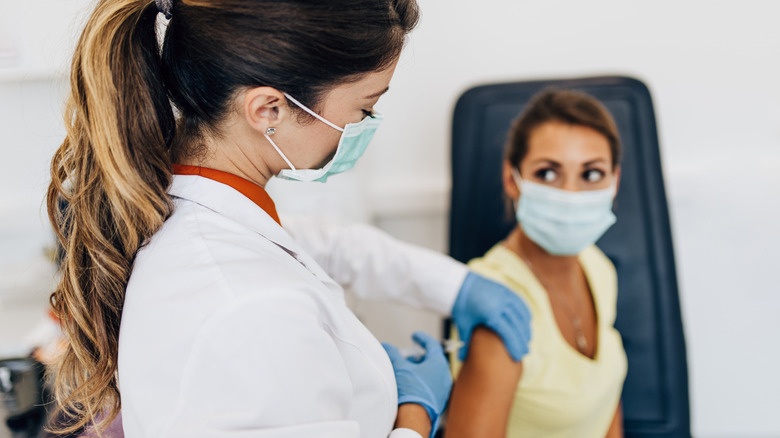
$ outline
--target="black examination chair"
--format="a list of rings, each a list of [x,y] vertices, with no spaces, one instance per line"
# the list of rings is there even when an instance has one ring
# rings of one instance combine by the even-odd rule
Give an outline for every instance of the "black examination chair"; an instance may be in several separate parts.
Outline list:
[[[678,296],[673,248],[660,159],[654,112],[648,89],[638,80],[622,77],[597,77],[593,78],[510,83],[481,86],[470,89],[461,96],[455,108],[452,136],[452,172],[453,176],[450,223],[450,255],[463,262],[482,255],[491,247],[506,236],[515,223],[507,216],[502,196],[501,167],[506,136],[512,120],[520,113],[534,94],[549,87],[581,90],[601,100],[617,121],[624,150],[622,179],[615,205],[618,222],[596,243],[614,263],[618,271],[619,293],[616,326],[622,336],[628,359],[628,372],[622,396],[626,437],[690,437],[688,387],[686,353]]]

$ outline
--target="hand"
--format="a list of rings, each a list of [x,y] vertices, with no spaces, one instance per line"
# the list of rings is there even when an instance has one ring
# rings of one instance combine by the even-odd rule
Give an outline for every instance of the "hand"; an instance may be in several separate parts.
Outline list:
[[[459,353],[460,360],[465,360],[471,335],[476,327],[480,325],[486,326],[500,337],[513,360],[517,362],[528,352],[528,345],[531,335],[530,322],[531,318],[529,310],[522,299],[516,294],[503,285],[470,272],[464,281],[453,307],[452,316],[457,327],[460,338],[464,344]]]
[[[382,343],[391,361],[394,369],[398,390],[398,404],[413,403],[423,406],[427,411],[431,421],[431,436],[435,435],[439,418],[445,407],[452,387],[452,380],[448,364],[439,341],[423,332],[415,332],[412,339],[426,350],[425,354],[418,358],[405,358],[392,344]]]

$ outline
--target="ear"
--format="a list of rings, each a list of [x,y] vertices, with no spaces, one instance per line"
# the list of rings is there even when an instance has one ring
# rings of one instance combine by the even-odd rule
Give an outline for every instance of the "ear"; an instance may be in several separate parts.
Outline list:
[[[615,168],[614,172],[615,184],[615,193],[616,195],[618,191],[620,186],[621,176],[621,168],[618,164]]]
[[[502,180],[504,191],[507,197],[515,202],[519,198],[520,192],[520,188],[518,187],[512,174],[513,167],[508,160],[504,160],[502,168]]]
[[[244,117],[249,126],[263,134],[265,133],[268,128],[277,127],[288,114],[288,106],[283,93],[271,87],[256,87],[248,90],[244,95],[242,108]]]

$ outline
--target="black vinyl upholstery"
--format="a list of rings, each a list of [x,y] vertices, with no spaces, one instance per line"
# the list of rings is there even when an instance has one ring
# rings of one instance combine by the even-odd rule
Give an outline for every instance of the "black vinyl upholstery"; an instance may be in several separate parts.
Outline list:
[[[501,181],[501,166],[506,136],[511,122],[522,110],[535,93],[550,87],[580,90],[594,96],[604,103],[616,120],[624,149],[621,183],[614,207],[619,221],[596,243],[614,263],[618,271],[619,293],[616,326],[622,336],[629,363],[623,394],[624,424],[627,437],[690,437],[687,361],[679,303],[673,248],[659,152],[655,118],[649,90],[640,81],[624,77],[596,77],[590,78],[509,83],[480,86],[466,91],[458,101],[454,114],[452,136],[452,191],[450,225],[450,255],[463,262],[482,255],[493,245],[504,238],[514,225],[513,217],[507,217]]]

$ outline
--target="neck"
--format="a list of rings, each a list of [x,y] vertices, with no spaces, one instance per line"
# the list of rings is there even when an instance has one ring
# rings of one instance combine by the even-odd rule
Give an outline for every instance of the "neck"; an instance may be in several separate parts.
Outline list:
[[[552,255],[546,251],[532,240],[523,232],[521,227],[517,226],[510,234],[505,242],[506,246],[515,252],[529,264],[539,274],[562,275],[570,277],[571,273],[578,272],[580,268],[579,261],[577,255],[568,256]]]
[[[205,151],[196,155],[184,158],[177,164],[181,164],[204,167],[222,171],[241,177],[259,186],[264,188],[273,174],[263,157],[259,152],[265,148],[258,145],[256,140],[252,141],[252,135],[242,135],[239,129],[233,129],[232,135],[218,138],[207,138],[203,140]]]

